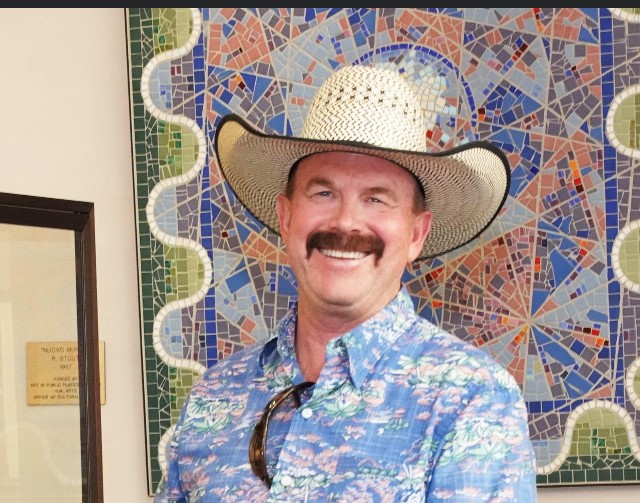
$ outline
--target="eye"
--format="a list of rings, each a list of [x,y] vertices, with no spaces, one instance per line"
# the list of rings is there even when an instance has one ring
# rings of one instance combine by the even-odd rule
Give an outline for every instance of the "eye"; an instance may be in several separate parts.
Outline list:
[[[311,190],[309,193],[308,197],[312,199],[322,200],[329,199],[333,198],[334,196],[333,192],[330,190],[323,189],[321,190]]]
[[[336,198],[337,194],[335,188],[328,183],[322,180],[323,181],[314,181],[307,186],[305,190],[305,195],[308,199],[315,200],[328,200]]]
[[[377,197],[374,197],[372,196],[368,198],[368,202],[375,204],[385,205],[387,204],[384,200]]]

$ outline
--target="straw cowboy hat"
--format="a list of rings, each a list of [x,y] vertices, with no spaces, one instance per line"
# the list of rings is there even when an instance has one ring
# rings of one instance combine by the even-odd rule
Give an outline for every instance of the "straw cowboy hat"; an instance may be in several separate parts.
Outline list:
[[[410,86],[400,74],[390,70],[369,66],[342,67],[322,84],[313,98],[300,137],[269,135],[259,132],[235,114],[224,116],[216,131],[215,146],[220,168],[240,201],[262,223],[279,234],[279,225],[275,209],[277,196],[284,191],[291,167],[300,159],[314,153],[333,151],[357,152],[377,156],[391,161],[411,172],[422,185],[427,209],[433,213],[431,229],[419,258],[437,256],[459,247],[475,238],[489,226],[506,200],[510,179],[510,168],[503,152],[486,141],[470,142],[445,151],[431,152],[426,151],[426,123],[420,104]]]

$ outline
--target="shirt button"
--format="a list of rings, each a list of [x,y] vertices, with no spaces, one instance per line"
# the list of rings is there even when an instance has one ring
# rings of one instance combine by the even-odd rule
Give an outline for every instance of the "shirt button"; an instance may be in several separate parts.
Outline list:
[[[309,419],[313,414],[313,410],[310,408],[306,408],[301,411],[301,414],[304,419]]]
[[[288,475],[283,475],[281,478],[280,483],[285,487],[291,487],[294,485],[294,481],[292,477]]]

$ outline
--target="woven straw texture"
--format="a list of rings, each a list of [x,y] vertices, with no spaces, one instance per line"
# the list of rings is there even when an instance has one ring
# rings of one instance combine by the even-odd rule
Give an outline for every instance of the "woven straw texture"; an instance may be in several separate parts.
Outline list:
[[[427,152],[425,120],[419,103],[408,84],[398,73],[389,70],[365,66],[353,66],[340,69],[322,84],[313,99],[300,137],[264,135],[233,114],[222,119],[216,133],[216,151],[221,169],[238,198],[255,217],[275,232],[279,233],[275,204],[277,196],[285,189],[290,168],[301,158],[314,153],[333,151],[357,152],[382,157],[410,170],[423,185],[427,207],[433,214],[432,229],[425,242],[420,258],[437,256],[467,243],[483,231],[497,215],[506,198],[510,177],[510,170],[505,155],[488,142],[473,142],[445,151],[434,153]]]

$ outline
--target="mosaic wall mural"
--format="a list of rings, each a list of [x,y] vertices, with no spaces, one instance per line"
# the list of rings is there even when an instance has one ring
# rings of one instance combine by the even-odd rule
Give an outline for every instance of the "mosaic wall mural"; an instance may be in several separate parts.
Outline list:
[[[640,168],[640,15],[637,9],[260,9],[196,9],[127,9],[138,238],[144,384],[150,493],[155,489],[165,462],[165,447],[189,387],[209,365],[265,337],[295,299],[296,286],[282,242],[244,210],[221,175],[213,151],[214,130],[223,115],[233,111],[267,133],[299,135],[309,102],[318,86],[337,68],[347,65],[391,66],[401,70],[423,101],[435,95],[439,108],[427,111],[429,149],[438,150],[481,138],[505,149],[512,168],[512,185],[506,206],[493,226],[481,238],[442,257],[414,264],[404,277],[420,315],[489,352],[515,376],[527,402],[540,486],[640,483]]]

